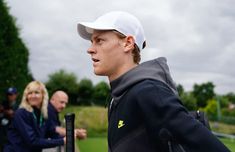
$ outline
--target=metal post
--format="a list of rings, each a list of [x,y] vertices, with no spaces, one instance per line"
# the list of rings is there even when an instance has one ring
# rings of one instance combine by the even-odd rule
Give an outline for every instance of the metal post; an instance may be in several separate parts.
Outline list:
[[[74,139],[74,126],[75,114],[73,113],[68,113],[65,115],[66,125],[66,152],[75,152]]]
[[[216,97],[217,103],[217,120],[220,121],[221,119],[221,113],[220,100],[219,96]]]

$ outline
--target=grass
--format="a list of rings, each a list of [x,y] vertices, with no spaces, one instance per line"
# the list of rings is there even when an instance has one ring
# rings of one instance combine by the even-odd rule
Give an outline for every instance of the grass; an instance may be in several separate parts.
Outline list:
[[[210,122],[211,129],[216,132],[228,134],[235,134],[235,125],[228,124],[215,122]]]
[[[85,140],[77,141],[77,144],[80,150],[80,152],[106,152],[108,151],[107,148],[108,147],[107,142],[107,138],[105,137],[91,137],[93,138],[89,138]],[[224,138],[219,139],[226,145],[231,152],[235,152],[235,140],[226,139]]]
[[[63,110],[63,111],[60,115],[60,120],[63,120],[64,115],[67,113],[75,113],[75,128],[82,128],[87,129],[87,133],[89,137],[98,137],[103,136],[101,137],[107,136],[108,121],[107,118],[107,109],[103,107],[94,106],[86,107],[74,106],[70,106]]]
[[[107,146],[108,148],[107,142],[107,138],[105,137],[91,137],[93,138],[88,138],[85,140],[77,141],[77,144],[80,150],[80,152],[106,152],[108,151]]]
[[[228,147],[231,152],[235,152],[235,139],[231,140],[232,139],[223,138],[219,139]]]

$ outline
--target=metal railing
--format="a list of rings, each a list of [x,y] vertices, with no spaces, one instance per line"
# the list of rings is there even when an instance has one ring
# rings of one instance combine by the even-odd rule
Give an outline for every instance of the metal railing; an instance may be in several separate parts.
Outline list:
[[[215,132],[212,131],[213,134],[218,137],[227,138],[231,140],[233,143],[235,140],[235,135],[227,134]]]

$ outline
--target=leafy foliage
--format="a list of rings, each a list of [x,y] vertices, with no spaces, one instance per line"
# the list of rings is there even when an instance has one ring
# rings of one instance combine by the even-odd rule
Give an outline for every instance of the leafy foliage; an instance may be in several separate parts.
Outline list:
[[[189,111],[193,110],[197,110],[197,103],[196,99],[192,93],[193,92],[185,92],[185,91],[182,85],[180,84],[177,85],[177,90],[181,100],[183,104]]]
[[[106,100],[109,94],[110,90],[109,85],[105,82],[101,82],[99,83],[94,87],[93,94],[93,100],[94,104],[101,105],[103,106],[106,105]]]
[[[79,83],[78,92],[79,96],[78,100],[79,104],[84,105],[91,105],[92,103],[91,99],[92,99],[93,88],[93,84],[91,80],[89,79],[83,78],[85,79],[82,79]]]
[[[28,67],[28,58],[29,54],[28,50],[21,39],[19,35],[18,29],[15,24],[15,19],[8,13],[9,9],[6,5],[3,0],[0,3],[0,55],[0,69],[1,73],[0,78],[0,99],[4,98],[4,93],[7,87],[14,86],[19,90],[20,93],[18,94],[22,94],[23,90],[28,83],[33,79]]]
[[[226,94],[225,96],[228,100],[230,102],[235,104],[235,93],[229,92],[231,93]]]
[[[230,109],[226,108],[223,108],[222,110],[222,114],[227,116],[234,117],[235,117],[235,110]]]
[[[178,84],[177,87],[177,89],[179,96],[183,95],[185,92],[183,86],[180,84]]]
[[[200,84],[202,85],[195,84],[193,88],[193,94],[197,101],[197,105],[200,107],[205,107],[207,105],[207,101],[211,99],[215,96],[214,87],[215,87],[213,83],[212,82],[209,82],[205,83]]]
[[[204,109],[208,117],[212,120],[216,120],[217,118],[217,104],[216,100],[212,99],[213,100],[209,100],[207,105]]]
[[[229,104],[229,101],[227,97],[225,96],[221,96],[217,95],[216,98],[216,100],[220,100],[219,101],[221,108],[227,108]]]
[[[46,86],[50,95],[55,91],[58,90],[62,90],[68,93],[70,100],[71,103],[76,103],[77,98],[78,88],[77,78],[76,78],[75,74],[66,72],[65,70],[59,70],[59,71],[54,73],[50,75],[49,74],[49,79],[46,83]]]
[[[195,98],[192,93],[188,92],[190,93],[184,92],[186,93],[181,93],[181,97],[180,95],[183,104],[188,110],[192,111],[193,110],[197,110],[197,103]]]

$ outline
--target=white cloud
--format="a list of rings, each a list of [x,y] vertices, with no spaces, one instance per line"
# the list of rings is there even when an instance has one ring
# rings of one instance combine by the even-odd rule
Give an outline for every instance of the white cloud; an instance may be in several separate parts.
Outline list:
[[[92,79],[95,83],[101,80],[108,80],[104,77],[98,77],[94,75],[89,55],[87,55],[86,50],[89,46],[89,42],[82,39],[78,36],[76,29],[76,25],[78,21],[91,21],[103,13],[114,10],[119,10],[128,11],[138,17],[142,23],[147,37],[147,47],[142,53],[142,59],[144,61],[161,56],[166,56],[175,81],[182,84],[189,89],[196,83],[211,81],[215,83],[217,92],[224,93],[235,90],[235,70],[232,69],[235,64],[233,58],[235,54],[235,11],[233,6],[235,6],[235,1],[231,0],[200,0],[196,1],[180,0],[150,0],[147,2],[143,0],[136,1],[132,0],[127,1],[123,0],[116,1],[106,0],[102,1],[92,0],[81,1],[75,0],[66,1],[62,0],[55,0],[51,1],[45,0],[22,0],[18,1],[14,0],[8,0],[7,2],[10,7],[11,14],[17,18],[17,24],[21,30],[21,35],[23,39],[30,51],[30,68],[35,78],[45,82],[48,78],[48,75],[62,68],[77,75],[79,79],[86,77]]]

